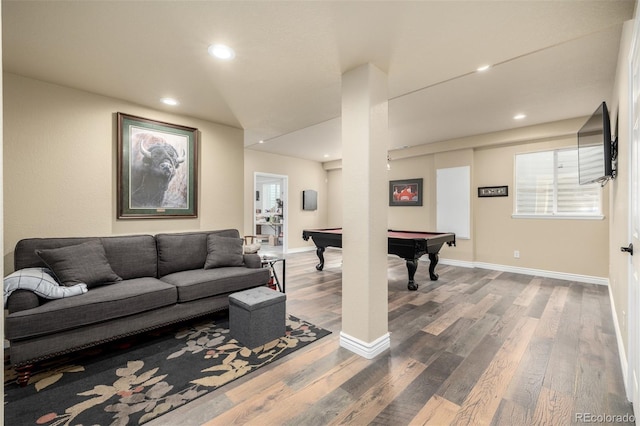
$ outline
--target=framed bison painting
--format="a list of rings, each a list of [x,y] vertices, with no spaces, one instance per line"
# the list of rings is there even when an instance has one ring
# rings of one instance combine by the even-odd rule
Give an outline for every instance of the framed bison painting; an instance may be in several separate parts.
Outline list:
[[[117,137],[118,155],[117,173],[118,177],[118,219],[137,218],[197,218],[197,159],[198,133],[197,129],[138,117],[117,112],[118,133]]]

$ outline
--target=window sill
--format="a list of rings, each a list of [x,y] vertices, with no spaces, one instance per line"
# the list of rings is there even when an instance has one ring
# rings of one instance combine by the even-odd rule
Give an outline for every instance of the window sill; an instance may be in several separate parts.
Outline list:
[[[605,215],[546,215],[524,214],[512,214],[512,218],[517,219],[548,219],[571,220],[603,220]]]

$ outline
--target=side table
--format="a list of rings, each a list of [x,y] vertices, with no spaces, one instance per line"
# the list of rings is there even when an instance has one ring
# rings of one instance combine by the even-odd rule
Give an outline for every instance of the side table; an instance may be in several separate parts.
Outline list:
[[[286,267],[286,258],[267,256],[265,255],[261,257],[261,261],[262,267],[269,267],[273,274],[274,279],[276,283],[277,287],[280,292],[285,293]],[[282,281],[281,283],[275,269],[274,265],[279,262],[282,262]]]

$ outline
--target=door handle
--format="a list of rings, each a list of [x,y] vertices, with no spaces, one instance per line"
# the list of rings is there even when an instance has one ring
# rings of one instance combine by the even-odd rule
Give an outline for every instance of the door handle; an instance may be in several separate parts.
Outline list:
[[[633,255],[633,245],[631,242],[628,247],[622,247],[619,249],[623,252],[627,252],[631,255]]]

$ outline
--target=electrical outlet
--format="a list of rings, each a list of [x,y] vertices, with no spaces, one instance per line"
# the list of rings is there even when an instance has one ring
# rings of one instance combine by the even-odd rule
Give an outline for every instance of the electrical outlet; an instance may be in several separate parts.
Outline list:
[[[519,250],[515,250],[514,253],[514,258],[518,259],[520,258],[520,254]]]

